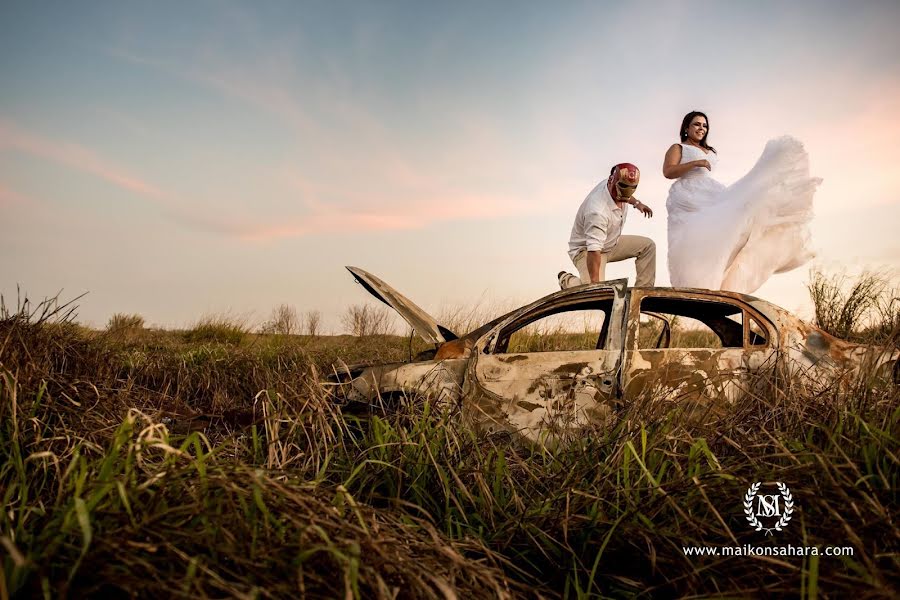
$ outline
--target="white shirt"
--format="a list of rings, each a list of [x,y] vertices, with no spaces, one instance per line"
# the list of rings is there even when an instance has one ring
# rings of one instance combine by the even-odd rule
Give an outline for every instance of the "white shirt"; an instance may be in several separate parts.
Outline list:
[[[574,260],[576,255],[580,250],[610,252],[615,246],[621,234],[627,214],[627,202],[621,209],[612,198],[607,187],[607,180],[603,180],[591,191],[582,203],[576,215],[569,241],[569,255]]]

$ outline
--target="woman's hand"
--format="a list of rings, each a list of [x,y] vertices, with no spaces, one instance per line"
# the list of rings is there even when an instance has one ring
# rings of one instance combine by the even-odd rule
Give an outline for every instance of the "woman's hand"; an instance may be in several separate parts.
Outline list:
[[[709,161],[705,159],[701,159],[699,160],[693,161],[694,165],[698,168],[705,168],[710,171],[711,171],[711,165]]]

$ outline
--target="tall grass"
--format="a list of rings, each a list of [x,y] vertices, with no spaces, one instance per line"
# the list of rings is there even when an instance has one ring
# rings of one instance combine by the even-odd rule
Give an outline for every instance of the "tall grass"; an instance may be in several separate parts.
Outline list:
[[[251,329],[244,319],[234,317],[226,315],[209,315],[202,318],[183,334],[185,341],[193,343],[202,343],[207,342],[231,344],[240,344],[245,338]]]
[[[898,521],[900,394],[892,385],[874,389],[825,383],[814,393],[795,386],[767,387],[765,379],[726,413],[700,422],[687,419],[677,406],[647,397],[624,408],[613,427],[597,427],[580,435],[570,448],[551,454],[499,435],[478,437],[424,397],[395,398],[382,409],[351,414],[332,402],[317,381],[335,357],[404,357],[408,340],[390,337],[289,340],[245,337],[237,344],[192,343],[175,333],[124,341],[65,326],[64,314],[32,310],[6,313],[0,325],[0,545],[4,549],[0,596],[50,596],[447,598],[801,595],[891,597],[900,591],[900,527]],[[793,522],[776,537],[765,537],[748,526],[740,505],[744,492],[752,481],[787,482],[798,506]],[[852,545],[854,557],[803,559],[685,557],[683,545],[739,546],[745,544]]]
[[[0,540],[5,550],[0,595],[57,595],[234,596],[395,597],[398,592],[414,597],[439,597],[445,589],[474,596],[524,594],[523,586],[507,579],[500,567],[504,560],[475,540],[449,540],[419,516],[362,506],[345,488],[322,485],[329,465],[343,450],[344,421],[339,408],[326,398],[316,382],[313,363],[271,367],[260,356],[250,370],[235,370],[235,380],[255,374],[272,385],[257,393],[243,394],[241,383],[201,374],[212,397],[206,401],[180,392],[176,384],[183,374],[161,374],[158,364],[122,365],[108,359],[116,353],[105,338],[84,339],[70,331],[48,330],[47,324],[12,317],[0,323],[0,457],[0,481],[5,509],[0,516]],[[225,410],[209,415],[218,395],[242,397],[244,413]],[[65,360],[46,360],[60,353]]]
[[[845,273],[827,274],[820,270],[812,270],[807,288],[814,305],[815,322],[818,327],[839,338],[851,338],[857,341],[880,343],[895,340],[900,329],[900,290],[893,286],[889,277],[882,273],[864,272],[854,279]]]
[[[141,315],[136,314],[114,313],[109,320],[106,328],[108,332],[115,333],[121,333],[126,332],[139,331],[143,329],[145,324],[144,319]]]

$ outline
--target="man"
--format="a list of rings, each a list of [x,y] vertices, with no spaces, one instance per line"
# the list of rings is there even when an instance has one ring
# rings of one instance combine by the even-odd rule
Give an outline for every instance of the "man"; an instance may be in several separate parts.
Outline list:
[[[629,205],[633,206],[648,218],[652,217],[653,211],[634,197],[640,176],[639,168],[630,163],[619,163],[612,168],[608,180],[597,185],[584,200],[577,213],[569,240],[569,255],[578,270],[579,277],[563,271],[558,274],[559,286],[563,289],[605,280],[606,263],[635,258],[637,275],[635,285],[639,287],[651,287],[655,284],[656,254],[655,244],[651,239],[641,236],[621,235]]]

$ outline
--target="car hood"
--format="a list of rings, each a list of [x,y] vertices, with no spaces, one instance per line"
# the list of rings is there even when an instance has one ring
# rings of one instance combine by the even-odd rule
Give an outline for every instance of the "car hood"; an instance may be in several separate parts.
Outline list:
[[[427,342],[438,345],[456,339],[458,336],[451,331],[437,323],[435,319],[407,298],[379,278],[357,267],[349,266],[346,267],[360,284],[376,298],[396,310],[405,321]]]

